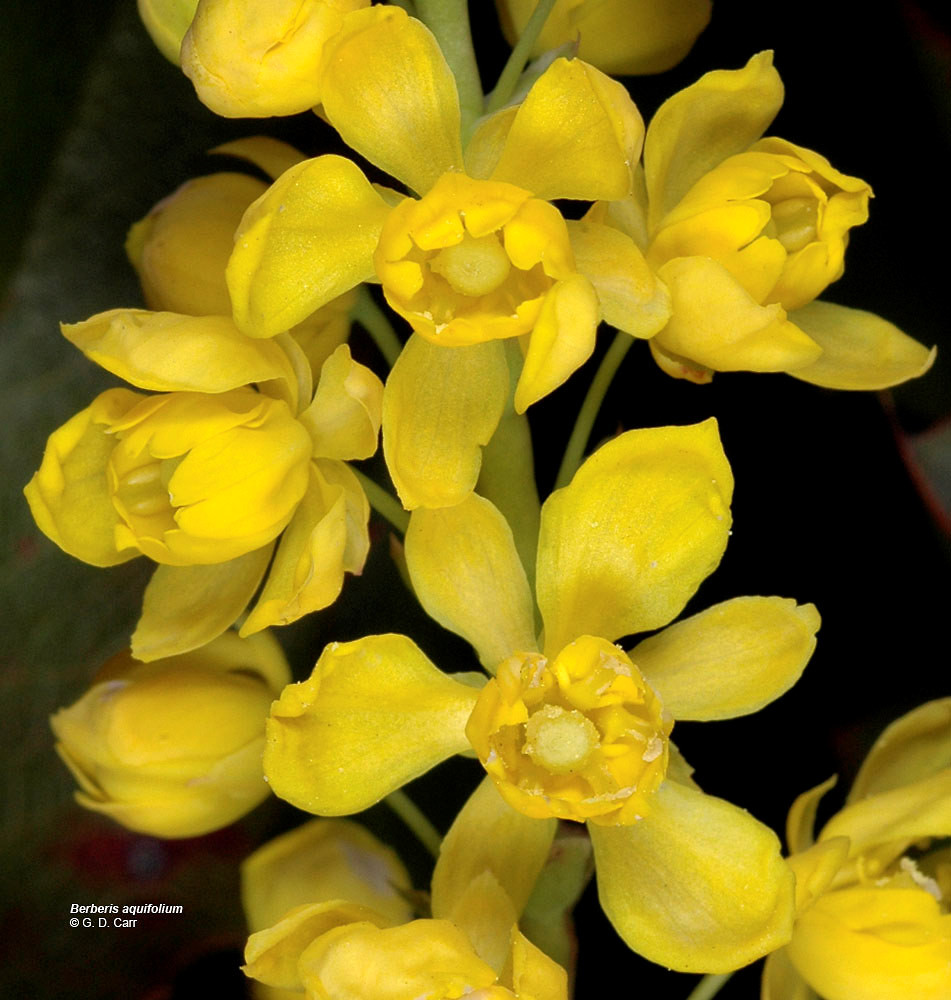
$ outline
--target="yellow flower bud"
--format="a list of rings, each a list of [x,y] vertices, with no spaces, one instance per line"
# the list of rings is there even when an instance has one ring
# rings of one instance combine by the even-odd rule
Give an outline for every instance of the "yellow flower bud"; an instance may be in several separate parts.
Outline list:
[[[97,683],[72,706],[62,709],[51,718],[58,751],[81,787],[76,796],[83,807],[105,814],[129,829],[168,838],[197,836],[230,824],[260,803],[269,793],[261,768],[265,720],[271,700],[290,676],[279,646],[267,635],[241,641],[234,633],[226,633],[198,651],[145,664],[134,661],[126,651],[105,665]]]
[[[138,0],[138,11],[143,24],[157,47],[168,60],[178,65],[182,40],[194,16],[198,0]]]
[[[199,98],[213,111],[227,117],[261,117],[296,114],[320,104],[321,60],[325,43],[340,30],[346,13],[369,6],[370,0],[270,0],[265,4],[252,0],[202,0],[180,50],[182,69],[195,85]]]
[[[406,199],[390,213],[385,221],[373,259],[389,305],[410,322],[414,330],[436,344],[457,346],[530,333],[540,315],[545,297],[557,281],[573,276],[576,270],[565,223],[556,207],[511,184],[473,179],[463,174],[450,172],[443,175],[421,200]]]
[[[767,138],[755,143],[748,151],[729,157],[695,183],[678,204],[661,220],[648,251],[648,261],[657,268],[677,257],[710,257],[725,267],[758,304],[778,303],[788,311],[808,304],[842,274],[849,229],[866,221],[871,190],[865,181],[839,173],[820,155],[779,139]]]
[[[628,825],[648,814],[650,796],[659,786],[666,773],[671,722],[664,717],[659,700],[626,654],[605,639],[585,635],[564,647],[551,663],[539,653],[519,653],[505,660],[480,694],[465,731],[479,758],[509,804],[527,815],[543,818],[552,816],[604,825]]]
[[[577,56],[611,74],[642,74],[659,73],[675,65],[683,59],[710,18],[712,0],[556,0],[533,51],[533,55],[539,55],[548,49],[577,42]],[[506,37],[513,43],[524,28],[535,7],[535,0],[496,0]]]

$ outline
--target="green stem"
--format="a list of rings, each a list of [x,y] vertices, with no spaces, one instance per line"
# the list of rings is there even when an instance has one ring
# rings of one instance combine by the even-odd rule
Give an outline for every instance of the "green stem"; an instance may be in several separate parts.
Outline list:
[[[483,109],[483,92],[472,41],[467,0],[416,0],[418,16],[434,34],[455,78],[460,104],[463,147],[476,119],[481,116]]]
[[[591,433],[594,422],[608,388],[620,364],[633,342],[633,337],[619,330],[604,357],[592,381],[581,408],[564,454],[556,482],[556,489],[566,485],[571,479],[580,464]]]
[[[734,972],[730,972],[722,974],[709,974],[704,976],[697,984],[694,989],[689,995],[687,1000],[711,1000],[732,976]]]
[[[396,790],[387,795],[384,801],[400,818],[435,859],[439,856],[442,838],[438,831],[414,802],[401,790]]]
[[[350,469],[354,472],[361,484],[372,508],[389,522],[400,533],[405,534],[409,524],[409,513],[404,510],[397,499],[358,469],[351,465]]]
[[[539,0],[535,8],[520,36],[493,90],[487,97],[486,112],[496,111],[508,102],[515,88],[544,25],[554,5],[555,0]]]
[[[361,286],[358,292],[358,298],[351,311],[351,318],[365,328],[378,347],[390,367],[394,365],[402,349],[402,344],[387,316],[374,300],[365,286]]]

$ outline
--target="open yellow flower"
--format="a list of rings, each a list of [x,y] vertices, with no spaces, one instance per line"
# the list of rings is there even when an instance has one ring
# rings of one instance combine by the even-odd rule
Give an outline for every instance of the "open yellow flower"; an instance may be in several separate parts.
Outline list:
[[[790,944],[767,959],[762,980],[762,1000],[886,1000],[943,1000],[951,995],[951,860],[947,847],[931,845],[951,835],[951,699],[944,698],[921,705],[889,726],[872,747],[855,780],[844,808],[830,819],[814,842],[813,827],[820,797],[834,785],[834,778],[800,796],[790,809],[786,837],[793,856],[788,860],[797,877],[797,916]]]
[[[702,424],[627,432],[589,456],[568,486],[551,495],[542,509],[535,592],[543,623],[542,638],[536,636],[533,598],[509,528],[495,506],[474,494],[456,507],[414,511],[406,538],[407,565],[417,596],[432,617],[470,642],[493,677],[482,688],[443,673],[405,636],[375,636],[326,648],[309,680],[286,687],[269,720],[265,767],[275,793],[312,813],[335,815],[361,810],[454,753],[474,748],[509,808],[544,824],[556,817],[589,821],[603,907],[621,935],[635,950],[660,963],[688,971],[726,971],[752,961],[788,941],[792,918],[792,879],[780,856],[778,838],[744,811],[700,791],[669,738],[672,719],[710,720],[753,713],[793,685],[813,651],[819,619],[814,607],[779,598],[747,597],[725,602],[666,628],[626,652],[613,644],[631,633],[661,628],[675,618],[722,556],[728,538],[733,481],[713,420]]]
[[[58,751],[81,787],[76,800],[85,808],[107,815],[127,828],[155,836],[173,838],[197,836],[231,824],[265,799],[269,793],[261,767],[265,719],[269,702],[291,677],[279,645],[266,632],[245,640],[228,631],[198,651],[145,664],[135,662],[126,651],[104,665],[94,685],[74,704],[51,717]]]
[[[550,202],[555,199],[621,199],[629,196],[643,133],[642,119],[622,86],[581,60],[556,59],[519,104],[485,118],[464,143],[455,80],[431,32],[396,6],[378,6],[348,14],[343,28],[326,44],[321,72],[322,112],[350,146],[419,195],[409,198],[374,186],[354,163],[336,155],[320,156],[289,169],[245,214],[227,271],[236,325],[251,336],[268,337],[299,322],[329,300],[362,281],[379,280],[389,303],[415,330],[388,380],[384,408],[384,449],[393,480],[406,507],[452,505],[474,488],[483,447],[499,422],[508,393],[508,371],[500,339],[521,337],[525,359],[514,397],[519,413],[562,383],[590,355],[601,315],[635,336],[650,337],[668,318],[668,298],[630,237],[604,224],[567,222]]]
[[[38,527],[66,552],[93,565],[110,567],[143,553],[160,564],[146,590],[142,617],[131,642],[134,655],[145,661],[185,652],[213,639],[241,616],[268,570],[265,585],[241,632],[245,636],[270,625],[287,623],[333,602],[342,587],[344,572],[360,572],[368,550],[368,502],[346,459],[370,457],[376,449],[383,386],[372,372],[354,361],[343,344],[324,362],[316,392],[312,394],[310,368],[299,347],[288,337],[263,342],[244,337],[226,316],[196,317],[140,310],[114,310],[62,328],[65,336],[91,359],[138,388],[161,393],[151,396],[121,388],[108,390],[51,435],[40,467],[25,491]]]
[[[699,382],[709,381],[714,370],[784,371],[814,384],[843,389],[880,389],[922,374],[932,364],[934,353],[873,314],[816,300],[826,287],[842,275],[849,230],[865,221],[871,189],[864,181],[837,171],[821,155],[778,138],[760,138],[782,105],[783,87],[769,51],[753,57],[742,70],[711,72],[664,103],[649,124],[644,147],[644,171],[631,199],[620,205],[597,205],[588,218],[612,223],[636,239],[673,298],[670,320],[650,343],[655,359],[669,374]]]

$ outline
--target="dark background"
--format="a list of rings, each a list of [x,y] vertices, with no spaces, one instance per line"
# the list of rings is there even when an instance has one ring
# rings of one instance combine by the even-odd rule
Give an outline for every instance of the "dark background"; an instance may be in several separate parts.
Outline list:
[[[332,148],[332,131],[309,114],[285,121],[241,122],[219,120],[197,102],[187,81],[153,49],[128,0],[4,5],[5,43],[1,58],[0,350],[3,354],[2,624],[3,808],[0,824],[0,949],[0,987],[21,998],[128,998],[134,1000],[243,995],[237,964],[243,936],[235,867],[254,846],[302,817],[274,800],[232,828],[197,840],[167,843],[128,833],[73,805],[71,780],[53,753],[47,715],[78,697],[100,663],[127,641],[148,572],[143,560],[105,572],[66,558],[33,528],[20,492],[39,461],[46,436],[111,381],[59,337],[57,323],[141,300],[121,246],[127,226],[188,177],[220,169],[203,151],[228,138],[263,132],[290,139],[311,155]],[[838,169],[866,178],[876,191],[869,224],[853,232],[844,278],[823,297],[877,312],[943,352],[930,375],[887,395],[834,393],[779,375],[720,374],[705,388],[671,380],[656,369],[644,344],[631,350],[606,401],[594,439],[631,427],[693,422],[715,414],[737,479],[733,535],[726,557],[687,611],[742,594],[777,594],[816,603],[824,618],[817,651],[801,682],[780,700],[749,719],[678,726],[675,736],[705,789],[746,807],[780,832],[793,797],[836,772],[846,785],[875,735],[889,720],[922,701],[948,694],[949,547],[908,473],[899,445],[951,414],[947,293],[949,106],[951,63],[948,16],[943,4],[803,2],[793,6],[716,3],[712,23],[684,63],[664,75],[627,81],[646,120],[665,98],[711,68],[740,68],[755,51],[773,47],[788,96],[772,132],[825,154]],[[323,643],[386,630],[405,631],[449,670],[469,667],[467,646],[426,620],[400,582],[387,555],[387,529],[374,521],[376,543],[364,577],[349,581],[337,606],[281,632],[300,677],[307,674]],[[693,981],[640,961],[617,940],[590,891],[580,906],[579,999],[610,983],[621,994],[687,997]],[[548,491],[593,363],[533,411],[540,488]],[[71,902],[182,902],[184,915],[152,918],[135,930],[72,931],[66,926]],[[460,760],[422,779],[408,790],[444,830],[479,775],[473,762]],[[490,86],[506,55],[490,3],[471,3],[485,79]],[[421,888],[428,883],[427,857],[379,806],[366,819],[401,849]],[[727,1000],[758,997],[758,965],[740,973],[720,994]],[[356,350],[372,363],[373,347],[358,338]]]

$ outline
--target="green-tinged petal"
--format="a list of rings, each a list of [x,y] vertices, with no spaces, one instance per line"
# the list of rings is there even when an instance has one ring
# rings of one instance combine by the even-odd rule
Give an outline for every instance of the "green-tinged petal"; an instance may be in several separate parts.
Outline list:
[[[689,381],[695,384],[709,384],[712,380],[714,373],[712,369],[675,353],[663,349],[655,336],[647,342],[652,356],[659,367],[666,373],[672,377]]]
[[[656,337],[657,345],[665,351],[686,358],[716,371],[790,371],[813,363],[821,354],[822,348],[788,318],[779,304],[759,305],[724,266],[709,257],[677,257],[662,266],[658,272],[672,295],[672,315],[670,321]]]
[[[835,836],[848,836],[852,843],[851,858],[879,845],[908,843],[925,838],[951,836],[951,767],[930,777],[878,794],[849,805],[835,815],[821,831],[820,839],[824,840]]]
[[[594,849],[600,901],[616,930],[632,949],[652,961],[679,971],[724,973],[747,964],[786,943],[792,933],[794,878],[781,856],[779,842],[774,833],[737,806],[667,780],[653,796],[650,816],[629,826],[588,825]]]
[[[387,5],[356,12],[348,17],[342,31],[326,46],[323,65],[322,96],[324,113],[349,146],[420,194],[426,192],[443,172],[463,167],[460,139],[460,112],[455,80],[434,36],[421,22],[408,16],[398,7]]]
[[[849,851],[849,841],[847,837],[835,837],[816,843],[804,851],[793,855],[788,859],[788,863],[796,878],[795,905],[797,915],[807,908],[828,889],[839,870],[846,861]]]
[[[251,935],[245,949],[245,965],[242,970],[250,977],[275,988],[302,992],[304,987],[298,971],[298,963],[302,953],[315,939],[333,929],[356,922],[369,922],[378,926],[389,926],[390,920],[371,909],[358,903],[336,899],[301,905],[293,910],[272,926]]]
[[[368,529],[369,505],[357,478],[343,463],[329,460],[311,464],[308,490],[282,536],[264,587],[256,605],[241,629],[241,636],[250,635],[268,626],[288,624],[311,612],[327,607],[336,599],[342,589],[345,571],[360,572],[369,549]]]
[[[734,71],[720,70],[710,72],[666,101],[655,114],[647,130],[644,152],[645,173],[650,202],[650,226],[653,231],[661,218],[677,204],[695,182],[729,156],[742,152],[763,134],[779,110],[783,99],[783,85],[772,63],[772,52],[766,51],[753,56],[743,69]]]
[[[118,564],[140,555],[138,549],[116,550],[115,530],[122,522],[113,504],[106,473],[107,463],[117,441],[108,431],[110,426],[143,400],[142,395],[123,389],[111,389],[99,395],[89,407],[74,416],[50,436],[39,468],[24,490],[33,517],[41,531],[68,554],[93,565],[104,567]]]
[[[568,1000],[569,994],[568,978],[566,970],[530,941],[517,928],[513,928],[511,950],[510,967],[503,976],[503,980],[510,984],[517,997],[532,998],[532,1000]]]
[[[507,521],[492,503],[473,493],[456,506],[433,509],[420,508],[413,512],[404,541],[407,565],[415,592],[427,613],[442,625],[463,637],[474,646],[483,665],[492,672],[502,660],[516,652],[535,650],[534,617],[532,595]]]
[[[140,18],[153,41],[164,57],[174,64],[179,66],[179,54],[182,40],[189,27],[194,16],[199,0],[136,0]]]
[[[132,637],[132,652],[136,658],[147,662],[196,649],[219,635],[239,617],[258,588],[271,556],[272,546],[268,545],[234,559],[218,564],[183,566],[159,565],[144,592],[142,615]]]
[[[285,142],[268,136],[253,136],[226,142],[212,149],[210,153],[232,156],[253,164],[274,180],[287,170],[303,161],[305,157],[299,150]]]
[[[464,728],[479,691],[440,672],[409,638],[393,634],[368,637],[351,643],[333,643],[324,650],[309,680],[288,686],[273,707],[268,723],[264,767],[274,793],[300,808],[317,814],[338,815],[360,811],[450,756],[468,749]]]
[[[479,474],[482,447],[488,443],[504,411],[509,382],[504,345],[498,341],[451,348],[434,345],[421,336],[413,335],[404,347],[387,380],[383,396],[383,448],[389,472],[405,508],[450,506],[460,502],[474,489]]]
[[[912,710],[888,726],[878,738],[866,757],[856,777],[847,800],[850,804],[868,796],[891,790],[931,776],[940,770],[951,767],[951,698],[943,698],[928,702]]]
[[[629,654],[660,697],[665,709],[677,720],[706,720],[730,718],[755,712],[788,690],[798,679],[813,653],[820,618],[813,604],[798,606],[794,600],[775,597],[743,597],[724,602],[668,627],[637,645]]]
[[[311,435],[314,443],[314,454],[319,457],[345,460],[370,458],[376,450],[382,415],[383,383],[369,368],[353,360],[348,346],[342,343],[322,366],[316,393],[310,406],[299,418]]]
[[[397,855],[359,824],[343,819],[320,819],[309,821],[265,844],[246,859],[241,865],[241,887],[243,908],[251,931],[262,930],[277,922],[293,908],[309,903],[344,900],[370,908],[397,924],[411,919],[413,911],[407,897],[412,887],[409,875]]]
[[[537,595],[545,626],[545,648],[555,653],[579,635],[588,634],[613,640],[635,632],[661,627],[674,618],[721,558],[728,540],[733,479],[719,440],[715,419],[700,424],[629,431],[603,446],[584,462],[569,485],[551,495],[543,507],[538,558]]]
[[[488,179],[495,169],[504,148],[507,137],[519,108],[514,105],[503,109],[480,120],[465,150],[465,163],[467,175],[480,179]]]
[[[877,390],[896,385],[923,374],[932,366],[936,355],[936,348],[929,349],[904,333],[899,328],[873,313],[820,301],[816,301],[789,314],[789,318],[822,348],[822,355],[811,364],[791,370],[790,374],[807,382],[830,388],[861,390]]]
[[[252,337],[269,337],[292,328],[321,306],[361,282],[374,277],[372,257],[389,207],[354,163],[339,156],[329,155],[305,161],[289,169],[247,210],[235,236],[235,247],[226,271],[236,325]]]
[[[820,800],[838,781],[834,775],[824,782],[801,794],[794,801],[787,816],[786,831],[787,846],[791,854],[805,851],[815,843],[815,820]]]
[[[584,61],[559,58],[537,80],[522,103],[510,127],[503,149],[492,178],[517,184],[543,199],[619,200],[631,194],[633,165],[639,160],[645,125],[624,87]]]
[[[462,887],[459,897],[453,900],[452,906],[441,908],[442,916],[464,931],[476,954],[497,972],[501,972],[509,955],[511,931],[519,918],[512,901],[491,870],[483,869]],[[440,915],[434,908],[434,916]]]
[[[818,996],[800,975],[792,964],[784,947],[772,953],[766,957],[762,974],[760,1000],[819,1000]]]
[[[486,870],[492,873],[511,901],[517,919],[525,907],[537,879],[547,859],[557,827],[556,819],[537,820],[512,809],[500,796],[491,778],[486,777],[466,802],[443,841],[432,880],[432,912],[435,917],[449,917],[467,895],[469,884]]]
[[[576,274],[555,283],[544,299],[539,316],[531,333],[522,371],[518,381],[514,399],[515,411],[523,414],[528,407],[550,393],[568,379],[591,355],[594,348],[600,313],[598,298],[592,283],[583,274]]]
[[[569,221],[568,226],[577,269],[592,282],[598,297],[603,318],[607,323],[636,337],[650,338],[666,324],[671,312],[670,297],[665,285],[659,281],[632,239],[618,229],[592,221]]]
[[[951,993],[951,915],[943,914],[937,901],[923,888],[882,888],[875,886],[856,886],[825,894],[797,920],[795,932],[786,952],[800,973],[826,1000],[947,1000]]]
[[[191,316],[142,310],[115,309],[94,316],[79,324],[60,324],[63,335],[93,361],[136,387],[160,392],[189,391],[219,393],[253,383],[281,380],[291,387],[296,402],[297,376],[287,355],[277,343],[248,338],[236,328],[229,316]],[[289,398],[290,390],[281,397]]]

